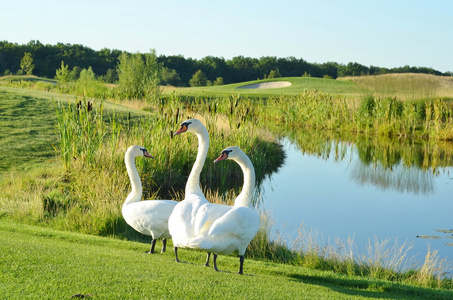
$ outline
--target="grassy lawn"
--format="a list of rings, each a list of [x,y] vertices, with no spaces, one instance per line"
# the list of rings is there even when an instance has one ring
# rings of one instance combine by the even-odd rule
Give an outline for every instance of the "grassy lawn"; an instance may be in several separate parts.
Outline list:
[[[80,234],[20,224],[3,218],[0,223],[0,250],[1,256],[0,293],[4,299],[65,299],[77,294],[97,299],[344,299],[451,299],[453,292],[416,287],[360,277],[343,276],[330,272],[323,272],[300,267],[249,260],[245,262],[245,276],[237,275],[238,258],[230,256],[220,256],[218,262],[221,273],[203,266],[205,254],[197,251],[182,250],[179,255],[185,263],[176,263],[171,248],[165,253],[150,255],[144,253],[148,248],[148,244]]]
[[[0,86],[0,172],[6,171],[12,168],[28,169],[39,164],[48,163],[54,161],[57,153],[54,148],[58,142],[56,132],[56,106],[58,101],[65,104],[76,101],[78,97],[56,93]],[[105,102],[104,107],[123,114],[133,111],[135,116],[146,115],[150,115],[147,112]]]
[[[168,95],[172,93],[195,96],[237,95],[248,96],[258,96],[265,97],[274,95],[296,95],[301,93],[305,90],[312,91],[316,90],[333,96],[340,95],[346,99],[362,100],[366,96],[373,95],[376,97],[396,97],[400,100],[411,100],[432,99],[437,97],[441,97],[449,100],[453,99],[453,78],[422,74],[386,74],[388,75],[372,76],[348,77],[335,79],[331,79],[308,77],[293,77],[259,80],[218,86],[198,87],[163,87],[163,94]],[[291,83],[291,86],[281,88],[267,89],[238,89],[238,87],[259,83],[270,82],[272,81],[287,81]]]
[[[289,77],[285,78],[282,78],[252,81],[218,86],[200,87],[189,87],[185,88],[173,87],[163,87],[163,94],[170,94],[174,92],[178,94],[197,96],[205,95],[209,96],[218,95],[232,95],[252,96],[287,95],[296,95],[302,93],[305,89],[310,90],[318,90],[326,93],[330,93],[334,95],[341,94],[345,97],[352,98],[365,94],[366,94],[367,90],[356,83],[351,81],[344,81],[329,79],[306,77]],[[281,88],[269,89],[238,89],[238,87],[259,83],[270,82],[273,81],[287,81],[291,82],[291,86]]]
[[[0,150],[0,171],[8,170],[12,166],[21,167],[25,167],[48,161],[54,158],[55,152],[51,146],[56,142],[56,137],[54,131],[54,125],[56,119],[52,102],[42,98],[33,97],[22,93],[17,93],[8,91],[0,87]]]

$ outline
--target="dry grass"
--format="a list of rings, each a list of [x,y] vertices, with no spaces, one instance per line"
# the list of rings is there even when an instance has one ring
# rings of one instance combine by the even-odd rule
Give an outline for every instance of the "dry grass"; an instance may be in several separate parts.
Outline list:
[[[367,89],[376,97],[395,97],[400,100],[412,100],[431,99],[437,97],[453,97],[453,78],[424,74],[404,73],[406,74],[389,74],[373,76],[345,77],[338,79],[341,80],[348,80],[356,83]]]

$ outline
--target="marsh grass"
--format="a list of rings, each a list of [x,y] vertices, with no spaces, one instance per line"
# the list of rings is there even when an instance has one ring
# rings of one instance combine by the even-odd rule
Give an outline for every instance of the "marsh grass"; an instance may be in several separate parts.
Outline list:
[[[445,82],[443,85],[442,77],[426,74],[412,74],[389,74],[373,76],[366,76],[342,78],[342,80],[349,80],[357,83],[370,91],[374,97],[384,98],[395,97],[403,101],[412,100],[426,100],[441,96],[445,85]]]
[[[359,251],[353,236],[344,241],[338,238],[333,241],[329,238],[326,242],[314,229],[308,229],[302,224],[300,228],[294,231],[297,235],[296,239],[280,236],[277,230],[272,238],[271,229],[268,224],[272,224],[265,217],[265,221],[259,233],[251,243],[249,249],[256,258],[298,265],[319,270],[332,271],[352,276],[364,276],[392,281],[417,284],[434,288],[440,288],[453,289],[453,280],[451,279],[452,263],[438,257],[437,251],[432,251],[428,248],[427,254],[421,265],[417,266],[415,257],[407,255],[412,246],[406,242],[400,243],[397,238],[388,238],[381,240],[375,237],[367,242],[364,253]],[[292,240],[291,245],[287,240]]]
[[[342,136],[355,135],[376,136],[386,138],[409,138],[452,141],[453,137],[453,103],[440,99],[430,101],[418,102],[400,101],[395,98],[382,98],[368,97],[363,100],[357,110],[351,108],[345,99],[318,92],[306,91],[302,94],[290,97],[275,97],[267,99],[265,104],[258,106],[262,123],[268,121],[277,122],[285,126],[295,128],[301,127],[312,130],[332,130],[340,132]]]

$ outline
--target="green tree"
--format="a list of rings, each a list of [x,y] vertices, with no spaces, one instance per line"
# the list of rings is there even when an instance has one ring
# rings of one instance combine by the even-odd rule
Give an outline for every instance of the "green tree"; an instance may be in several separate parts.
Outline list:
[[[34,68],[32,55],[28,52],[25,52],[23,58],[21,59],[20,66],[20,72],[21,74],[32,75],[32,72]]]
[[[77,81],[79,79],[80,75],[80,74],[82,70],[80,67],[76,66],[74,66],[72,70],[69,73],[69,81]]]
[[[158,100],[161,92],[159,84],[160,84],[162,76],[162,65],[158,62],[156,52],[153,48],[148,54],[144,54],[144,60],[143,87],[145,92],[145,96],[147,100],[153,101]]]
[[[278,68],[276,69],[278,70],[271,70],[267,78],[281,78],[281,75]]]
[[[223,77],[217,77],[213,84],[215,86],[223,85],[224,83]]]
[[[81,82],[82,83],[89,83],[96,80],[96,76],[92,69],[91,65],[88,69],[82,69],[80,73],[80,75],[77,81]]]
[[[162,80],[161,84],[165,85],[180,86],[182,85],[182,82],[180,77],[176,70],[170,69],[166,67],[163,67],[162,70]]]
[[[60,68],[56,70],[56,74],[55,78],[61,83],[59,84],[64,84],[68,82],[69,82],[70,76],[68,68],[69,68],[68,65],[65,65],[63,60],[62,62],[61,60],[61,66]]]
[[[116,77],[116,73],[114,69],[108,69],[106,73],[103,77],[104,82],[109,83],[113,83],[117,80]]]
[[[192,78],[189,82],[190,86],[194,87],[197,86],[206,86],[207,84],[207,79],[203,72],[200,70],[198,70],[192,77]]]
[[[86,69],[85,68],[80,71],[80,75],[75,84],[75,90],[76,94],[85,96],[90,97],[97,97],[95,96],[99,94],[99,88],[98,90],[99,85],[94,72],[91,66]]]
[[[132,99],[137,99],[144,98],[148,100],[154,100],[158,98],[160,94],[159,84],[161,80],[161,64],[157,62],[157,57],[154,49],[148,54],[143,54],[138,53],[134,54],[129,54],[124,52],[120,55],[117,67],[119,90],[120,97]]]

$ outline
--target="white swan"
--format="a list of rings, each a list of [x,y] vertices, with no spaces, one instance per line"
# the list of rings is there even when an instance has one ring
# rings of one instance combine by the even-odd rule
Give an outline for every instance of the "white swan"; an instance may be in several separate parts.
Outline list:
[[[208,203],[201,189],[199,178],[208,152],[209,144],[209,135],[205,126],[198,119],[191,119],[181,123],[179,130],[173,134],[176,135],[186,132],[192,132],[196,134],[198,138],[198,151],[196,159],[189,176],[185,188],[185,198],[176,205],[168,221],[169,229],[173,242],[176,261],[179,262],[177,251],[178,247],[187,247],[195,236],[194,225],[194,218],[197,211],[202,205]]]
[[[244,184],[241,192],[235,200],[234,206],[230,206],[208,203],[204,205],[199,209],[195,218],[196,225],[199,229],[199,235],[191,242],[190,247],[193,248],[203,250],[209,253],[214,253],[214,269],[218,272],[216,261],[218,254],[228,255],[237,249],[240,259],[240,265],[238,274],[243,274],[243,265],[245,252],[248,245],[258,232],[260,225],[260,218],[251,201],[255,190],[255,173],[253,165],[247,155],[238,147],[234,146],[224,149],[219,157],[214,161],[217,162],[227,159],[235,160],[240,166],[244,174]]]
[[[150,254],[154,253],[155,244],[157,239],[162,239],[163,246],[161,252],[165,252],[166,248],[166,239],[171,237],[168,228],[168,219],[174,208],[178,202],[170,200],[150,200],[140,201],[142,196],[142,184],[137,170],[135,164],[135,157],[142,156],[153,158],[144,147],[135,145],[128,148],[125,155],[125,162],[128,174],[131,182],[132,190],[127,197],[122,207],[122,214],[127,224],[139,232],[143,234],[152,236]]]

